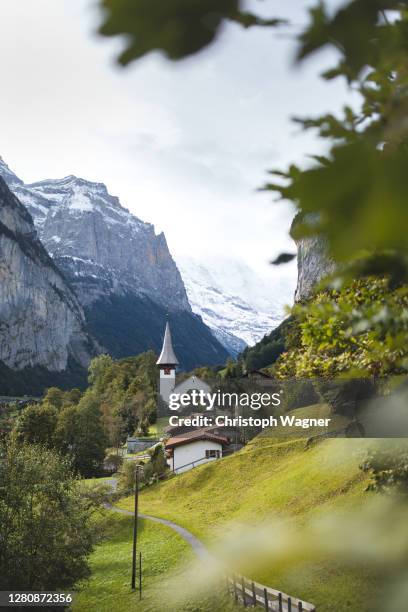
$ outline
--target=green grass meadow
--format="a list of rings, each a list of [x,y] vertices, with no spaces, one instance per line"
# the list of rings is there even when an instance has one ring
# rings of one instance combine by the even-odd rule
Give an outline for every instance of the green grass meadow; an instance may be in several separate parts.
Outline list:
[[[197,562],[189,545],[176,533],[168,527],[146,520],[139,520],[139,529],[138,550],[142,550],[143,576],[143,587],[142,598],[140,602],[138,592],[133,592],[130,587],[132,554],[133,518],[106,510],[101,525],[104,534],[103,539],[91,556],[91,576],[77,592],[72,610],[76,612],[126,612],[131,609],[137,612],[161,612],[167,610],[174,612],[218,612],[235,610],[233,599],[224,592],[217,591],[213,596],[208,594],[197,603],[192,595],[183,600],[172,603],[173,596],[179,592],[191,564]]]
[[[303,526],[310,522],[330,515],[360,509],[372,496],[365,491],[368,483],[367,475],[358,468],[369,442],[361,439],[329,439],[307,445],[307,439],[285,439],[262,435],[256,438],[241,451],[231,456],[200,467],[144,490],[141,495],[141,512],[170,519],[184,526],[212,547],[242,525],[250,528],[275,520],[288,520],[302,533]],[[233,562],[232,569],[264,584],[315,604],[320,612],[373,611],[372,600],[378,593],[378,576],[371,567],[345,565],[329,559],[308,558],[307,550],[302,552],[301,559],[285,559],[279,563],[250,565],[238,554]],[[118,506],[130,509],[133,501],[129,498],[119,501]]]

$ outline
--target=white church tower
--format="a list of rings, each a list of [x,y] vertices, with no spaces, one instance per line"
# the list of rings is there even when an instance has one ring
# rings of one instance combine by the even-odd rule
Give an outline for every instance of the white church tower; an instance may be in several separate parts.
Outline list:
[[[169,403],[169,397],[175,387],[176,375],[176,367],[179,363],[173,349],[169,323],[167,320],[162,350],[160,355],[156,363],[159,367],[160,371],[160,395],[165,402]]]

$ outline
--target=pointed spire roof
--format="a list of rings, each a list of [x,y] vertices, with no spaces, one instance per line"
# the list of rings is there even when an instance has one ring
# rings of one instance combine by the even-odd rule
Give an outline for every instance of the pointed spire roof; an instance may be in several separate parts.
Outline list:
[[[162,350],[160,355],[156,363],[158,365],[178,365],[179,363],[173,348],[169,323],[167,320],[166,325],[165,332]]]

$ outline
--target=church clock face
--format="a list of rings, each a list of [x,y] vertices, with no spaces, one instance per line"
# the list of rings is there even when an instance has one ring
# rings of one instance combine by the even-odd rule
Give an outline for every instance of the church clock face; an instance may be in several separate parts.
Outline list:
[[[164,370],[164,374],[166,375],[170,375],[171,373],[171,368],[169,367],[165,367]]]

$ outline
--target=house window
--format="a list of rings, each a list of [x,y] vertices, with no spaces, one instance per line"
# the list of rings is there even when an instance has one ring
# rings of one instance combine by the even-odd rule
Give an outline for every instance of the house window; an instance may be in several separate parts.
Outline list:
[[[205,456],[207,459],[212,458],[220,458],[220,450],[210,449],[212,450],[206,450],[205,452]]]

